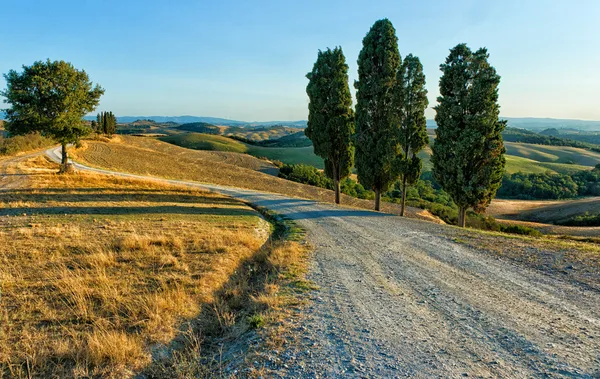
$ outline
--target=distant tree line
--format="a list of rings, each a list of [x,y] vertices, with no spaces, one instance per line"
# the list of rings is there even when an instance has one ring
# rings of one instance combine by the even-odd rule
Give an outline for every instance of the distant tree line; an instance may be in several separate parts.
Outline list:
[[[99,112],[95,121],[92,121],[91,126],[93,130],[97,133],[106,135],[111,136],[116,133],[117,124],[117,120],[112,112]]]
[[[528,174],[520,173],[516,173],[504,176],[501,187],[497,193],[498,197],[505,198],[532,200],[557,199],[568,199],[583,196],[600,196],[600,165],[598,165],[592,170],[587,170],[579,171],[573,174],[543,173],[532,173]]]
[[[511,142],[516,142],[534,144],[556,146],[567,146],[587,149],[600,148],[600,146],[595,146],[592,144],[565,138],[558,137],[551,135],[545,135],[522,129],[507,127],[502,134],[504,141]]]
[[[348,66],[341,47],[319,51],[312,70],[308,75],[309,118],[305,133],[311,139],[315,153],[324,159],[326,176],[332,180],[336,203],[340,202],[341,183],[348,177],[354,165],[360,185],[374,193],[375,209],[380,210],[382,198],[394,183],[400,182],[401,208],[403,214],[409,186],[418,184],[422,169],[422,162],[417,155],[428,143],[424,111],[428,105],[423,68],[418,58],[410,54],[401,60],[396,32],[389,19],[377,20],[363,40],[363,46],[358,59],[358,79],[355,84],[357,103],[353,112],[348,80]],[[488,206],[501,183],[505,165],[503,140],[501,135],[506,123],[499,120],[498,89],[500,78],[488,61],[489,53],[483,48],[473,52],[463,43],[451,49],[447,59],[440,67],[442,74],[435,120],[438,126],[433,147],[433,176],[457,206],[457,224],[465,227],[468,208],[480,213]]]

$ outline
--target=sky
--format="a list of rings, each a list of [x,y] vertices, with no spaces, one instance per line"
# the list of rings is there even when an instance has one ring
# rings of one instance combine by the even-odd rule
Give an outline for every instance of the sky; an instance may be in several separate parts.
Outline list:
[[[387,17],[396,28],[402,58],[410,53],[420,58],[425,70],[430,108],[425,112],[428,118],[434,118],[440,73],[439,68],[453,46],[465,42],[473,49],[487,47],[491,63],[501,76],[500,93],[501,114],[506,117],[543,117],[600,120],[600,1],[519,0],[387,1],[322,0],[292,1],[210,1],[94,0],[20,1],[0,0],[3,18],[0,33],[0,73],[17,70],[38,60],[65,60],[88,73],[91,80],[106,89],[98,110],[109,110],[119,116],[180,115],[210,116],[249,121],[307,119],[306,73],[311,70],[319,50],[341,46],[348,62],[351,89],[357,77],[357,60],[364,36],[376,20]],[[0,77],[0,90],[7,86]]]

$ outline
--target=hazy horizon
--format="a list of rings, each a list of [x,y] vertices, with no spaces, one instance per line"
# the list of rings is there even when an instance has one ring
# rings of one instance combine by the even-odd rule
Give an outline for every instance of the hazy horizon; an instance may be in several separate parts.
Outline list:
[[[545,1],[530,1],[525,4],[515,1],[492,4],[463,0],[450,4],[439,0],[420,4],[385,1],[366,7],[364,3],[342,1],[287,4],[276,2],[214,4],[186,1],[168,5],[161,2],[75,2],[45,3],[33,1],[12,2],[5,5],[4,35],[0,39],[0,49],[5,53],[0,63],[0,74],[46,58],[70,61],[79,69],[85,69],[93,82],[101,84],[106,90],[98,110],[110,110],[119,115],[150,115],[155,114],[204,115],[235,120],[270,121],[275,120],[303,120],[307,118],[306,74],[312,67],[319,49],[342,45],[349,67],[351,89],[357,76],[356,62],[364,36],[377,19],[388,17],[396,27],[402,58],[411,52],[421,58],[427,78],[430,106],[425,115],[432,120],[438,91],[439,68],[452,46],[465,41],[473,50],[486,45],[491,61],[501,76],[500,101],[502,117],[572,119],[590,121],[600,120],[597,91],[600,86],[600,24],[595,20],[600,11],[600,4],[592,1],[555,1],[550,7]],[[0,77],[0,88],[5,88],[5,81]]]

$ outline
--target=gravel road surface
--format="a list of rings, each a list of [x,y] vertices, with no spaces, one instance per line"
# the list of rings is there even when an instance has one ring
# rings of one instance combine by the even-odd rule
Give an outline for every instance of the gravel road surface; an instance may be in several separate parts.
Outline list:
[[[461,243],[456,228],[378,213],[253,191],[168,180],[172,183],[201,186],[262,206],[295,220],[308,232],[308,239],[315,249],[309,276],[319,288],[289,333],[297,337],[285,351],[271,352],[265,356],[272,374],[284,377],[515,377],[571,377],[600,378],[600,293],[596,290],[497,258]],[[79,170],[104,171],[75,164]],[[56,150],[49,150],[47,154],[56,160]],[[124,176],[141,177],[136,175],[113,173]]]

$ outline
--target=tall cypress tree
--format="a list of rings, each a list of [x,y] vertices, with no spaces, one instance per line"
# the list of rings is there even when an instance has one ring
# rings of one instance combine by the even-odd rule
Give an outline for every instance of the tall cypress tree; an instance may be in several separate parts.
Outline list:
[[[425,88],[425,78],[422,65],[418,57],[409,54],[405,57],[397,76],[397,105],[400,115],[398,141],[402,149],[402,154],[399,158],[398,168],[402,185],[401,215],[404,216],[406,197],[406,191],[407,185],[413,185],[421,176],[422,164],[421,159],[416,155],[427,145],[429,140],[426,129],[426,120],[424,112],[428,105],[427,92]]]
[[[397,157],[400,153],[397,141],[398,111],[394,105],[396,77],[401,62],[395,30],[389,19],[377,20],[363,40],[363,47],[359,55],[358,64],[358,73],[359,79],[355,83],[357,101],[356,110],[355,160],[359,182],[366,187],[375,190],[375,209],[379,211],[381,194],[386,191],[390,185],[397,177]]]
[[[106,134],[110,137],[115,133],[116,129],[116,118],[112,112],[112,111],[108,112],[107,111],[106,119],[107,117],[107,121]]]
[[[105,113],[107,112],[100,112],[100,128],[103,134],[106,134],[107,130],[106,125],[106,120]]]
[[[459,226],[464,227],[466,222],[466,209],[471,208],[478,212],[482,211],[489,205],[501,183],[505,165],[505,150],[501,134],[507,122],[499,120],[498,88],[500,77],[488,62],[489,55],[486,48],[481,48],[474,53],[464,44],[459,44],[451,50],[444,64],[439,66],[443,74],[440,80],[440,95],[435,109],[437,113],[435,119],[437,126],[432,159],[434,177],[459,207]]]
[[[99,133],[103,133],[102,119],[101,112],[97,114],[96,123],[96,132]]]
[[[309,80],[307,91],[310,101],[308,123],[305,133],[313,142],[314,152],[325,160],[326,174],[335,182],[335,203],[340,204],[340,180],[349,175],[353,162],[353,150],[351,139],[354,132],[354,115],[351,108],[352,100],[348,82],[348,67],[341,47],[337,47],[333,50],[319,51],[317,59],[311,72],[306,75]]]

